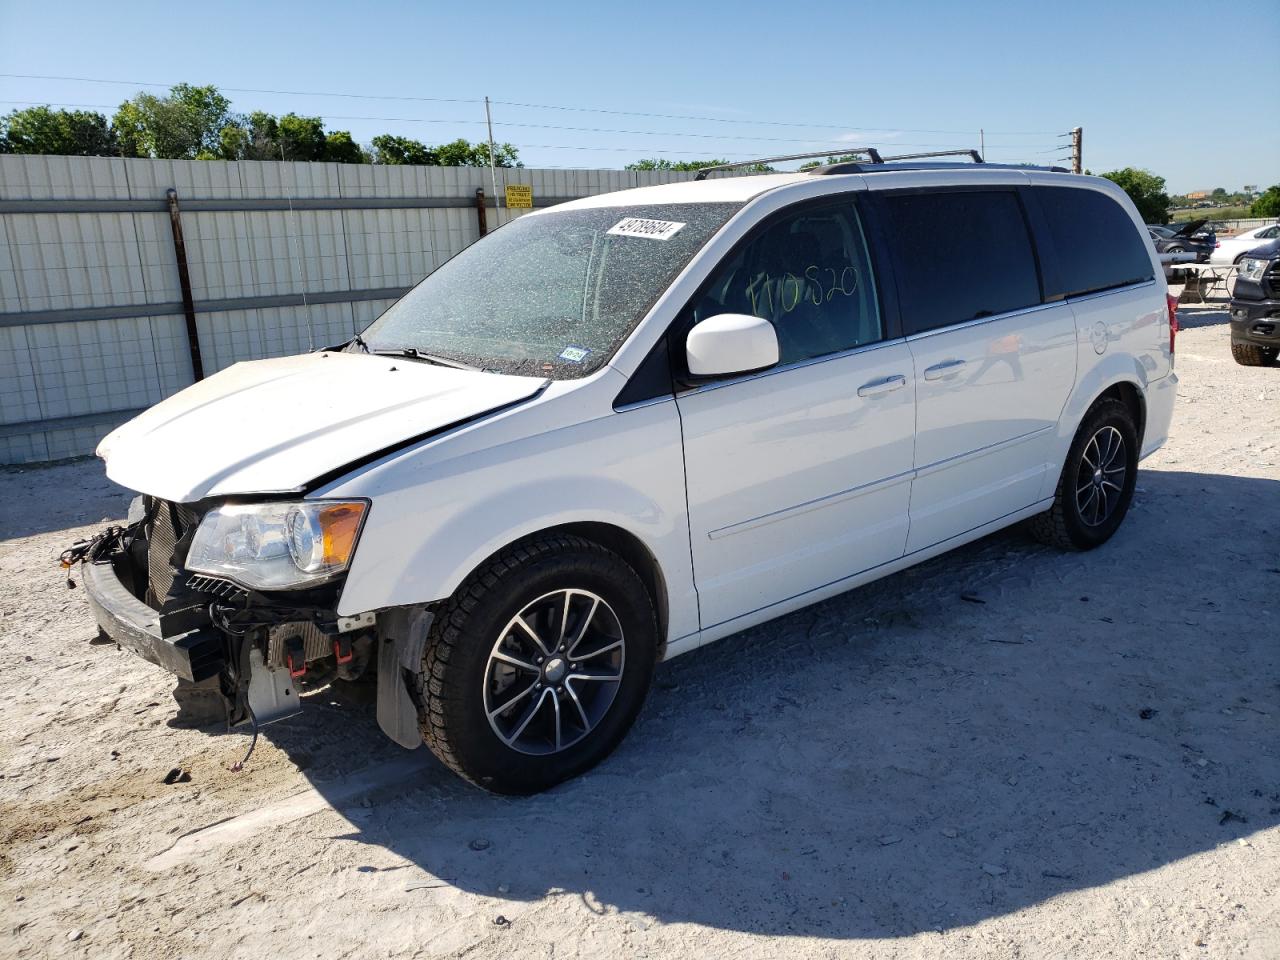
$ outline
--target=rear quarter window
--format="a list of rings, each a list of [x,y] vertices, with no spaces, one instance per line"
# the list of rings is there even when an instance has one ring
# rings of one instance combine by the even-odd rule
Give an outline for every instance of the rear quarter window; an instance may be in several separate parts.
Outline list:
[[[884,196],[885,231],[892,246],[905,332],[909,335],[1033,306],[1042,302],[1039,277],[1029,231],[1018,196],[1013,190],[983,191],[892,194]]]
[[[1143,237],[1123,207],[1108,195],[1095,190],[1066,187],[1033,187],[1033,192],[1041,208],[1056,254],[1056,288],[1045,291],[1050,298],[1078,296],[1152,280],[1153,268]]]

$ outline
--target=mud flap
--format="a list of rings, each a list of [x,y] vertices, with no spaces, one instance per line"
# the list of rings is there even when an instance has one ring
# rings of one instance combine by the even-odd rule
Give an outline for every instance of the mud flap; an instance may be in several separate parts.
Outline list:
[[[425,642],[434,614],[422,609],[392,611],[383,615],[378,647],[377,718],[380,727],[389,738],[407,749],[414,749],[422,744],[417,705],[410,691],[409,679],[420,671]]]

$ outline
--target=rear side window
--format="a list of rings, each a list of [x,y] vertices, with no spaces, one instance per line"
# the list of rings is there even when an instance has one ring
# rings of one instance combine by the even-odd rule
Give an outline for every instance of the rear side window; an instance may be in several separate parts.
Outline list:
[[[1041,302],[1039,277],[1026,220],[1015,191],[965,191],[885,196],[886,232],[894,252],[905,332],[909,335],[1033,306]]]
[[[1056,252],[1058,289],[1046,291],[1052,297],[1084,295],[1153,279],[1153,268],[1143,239],[1126,211],[1112,198],[1098,191],[1066,187],[1033,187]]]

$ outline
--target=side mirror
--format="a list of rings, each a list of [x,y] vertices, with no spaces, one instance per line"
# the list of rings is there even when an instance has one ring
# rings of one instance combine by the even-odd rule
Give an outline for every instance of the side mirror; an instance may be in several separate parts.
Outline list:
[[[692,328],[686,339],[686,354],[689,373],[696,377],[708,377],[750,373],[774,366],[779,362],[779,347],[776,332],[771,322],[765,319],[743,314],[720,314],[703,321]]]

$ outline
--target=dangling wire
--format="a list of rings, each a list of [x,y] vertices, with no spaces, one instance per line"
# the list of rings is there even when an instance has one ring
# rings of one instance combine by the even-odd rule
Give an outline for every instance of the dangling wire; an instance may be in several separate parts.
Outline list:
[[[252,736],[250,744],[244,757],[239,761],[230,765],[229,770],[234,773],[240,772],[244,769],[253,753],[257,742],[259,729],[257,720],[251,706],[246,703],[246,707],[252,727]]]

